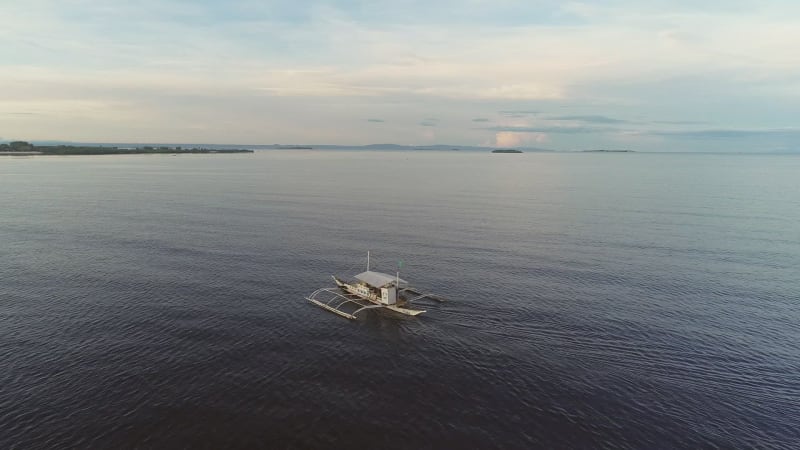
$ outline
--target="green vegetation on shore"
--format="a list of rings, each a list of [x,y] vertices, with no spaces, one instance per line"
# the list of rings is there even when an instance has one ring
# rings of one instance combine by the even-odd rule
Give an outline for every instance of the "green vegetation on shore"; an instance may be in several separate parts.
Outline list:
[[[163,146],[158,147],[146,146],[131,148],[110,147],[98,146],[75,146],[67,145],[45,146],[38,146],[22,141],[15,141],[7,144],[0,144],[0,153],[12,154],[16,153],[25,154],[66,155],[102,155],[125,154],[195,154],[218,153],[253,153],[253,150],[243,149],[221,149],[169,147]]]

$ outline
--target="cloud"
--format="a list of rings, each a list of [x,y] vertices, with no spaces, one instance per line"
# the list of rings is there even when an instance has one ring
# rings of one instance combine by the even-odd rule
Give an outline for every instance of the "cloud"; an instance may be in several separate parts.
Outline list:
[[[772,138],[800,140],[800,129],[707,129],[703,130],[673,131],[650,131],[649,134],[658,136],[679,138],[686,139],[734,139],[757,138]]]
[[[541,113],[540,111],[520,110],[504,110],[498,112],[501,116],[513,118],[522,118],[526,117],[535,116]]]
[[[564,116],[559,116],[546,118],[546,120],[569,121],[573,121],[591,123],[601,123],[605,124],[624,123],[631,123],[626,120],[616,119],[600,115],[566,115]]]
[[[710,122],[703,121],[679,120],[662,120],[658,121],[651,121],[650,123],[656,124],[673,125],[698,125],[707,124]]]
[[[501,132],[496,134],[494,146],[499,147],[514,147],[518,146],[522,143],[524,135],[517,133]]]
[[[382,123],[386,122],[382,119],[372,118],[367,119],[368,122],[378,123]]]
[[[507,132],[498,132],[495,136],[494,147],[519,147],[528,144],[541,144],[548,141],[548,136],[544,133],[529,133]]]
[[[485,129],[497,132],[522,133],[543,133],[566,134],[586,134],[597,133],[618,132],[625,131],[616,128],[576,126],[575,127],[557,126],[495,126],[485,128]]]
[[[795,139],[800,140],[800,129],[791,128],[779,129],[713,129],[691,130],[670,130],[626,129],[611,127],[577,126],[573,127],[559,126],[493,126],[485,129],[497,132],[510,133],[536,133],[573,135],[580,134],[607,134],[617,136],[653,136],[685,139],[704,140],[727,139],[754,139],[758,138],[771,139]]]

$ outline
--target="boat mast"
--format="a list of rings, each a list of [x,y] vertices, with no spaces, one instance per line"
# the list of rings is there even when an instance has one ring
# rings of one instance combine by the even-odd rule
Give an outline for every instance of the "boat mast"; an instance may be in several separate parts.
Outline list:
[[[367,255],[367,271],[371,270],[370,269],[370,253],[368,250]]]

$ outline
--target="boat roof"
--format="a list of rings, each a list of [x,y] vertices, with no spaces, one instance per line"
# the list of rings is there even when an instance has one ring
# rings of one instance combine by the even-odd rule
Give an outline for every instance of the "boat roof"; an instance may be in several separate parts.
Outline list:
[[[356,279],[376,288],[381,288],[391,284],[394,284],[397,280],[396,276],[374,271],[366,271],[354,276]],[[399,279],[399,283],[401,287],[404,285],[408,285],[408,282],[402,279]]]

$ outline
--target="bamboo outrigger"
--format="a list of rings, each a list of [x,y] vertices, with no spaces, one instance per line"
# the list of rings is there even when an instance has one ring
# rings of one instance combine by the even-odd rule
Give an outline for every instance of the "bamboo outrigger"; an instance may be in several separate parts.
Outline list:
[[[360,312],[372,309],[383,309],[410,316],[416,316],[427,311],[407,308],[412,302],[426,298],[441,302],[445,300],[437,295],[423,293],[409,286],[407,282],[399,277],[399,271],[396,276],[369,270],[369,251],[367,257],[367,271],[357,274],[354,282],[347,282],[333,275],[332,277],[337,287],[320,288],[305,298],[314,304],[343,317],[354,320]],[[347,312],[342,308],[347,306],[351,308],[351,312]]]

